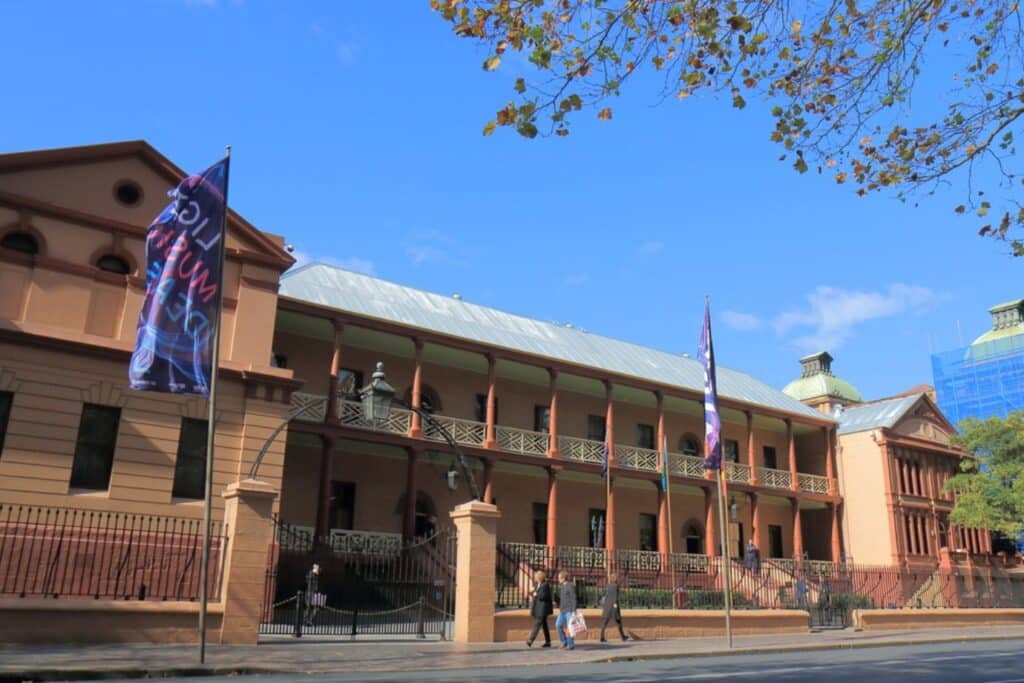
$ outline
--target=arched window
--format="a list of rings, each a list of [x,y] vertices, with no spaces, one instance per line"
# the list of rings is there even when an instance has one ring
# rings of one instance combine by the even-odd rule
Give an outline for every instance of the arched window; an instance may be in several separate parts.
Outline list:
[[[693,456],[700,456],[702,450],[700,441],[694,433],[686,433],[680,438],[679,445],[679,449],[683,454]]]
[[[687,554],[704,554],[704,549],[703,530],[699,523],[694,520],[690,520],[684,526],[683,535]]]
[[[39,254],[39,249],[38,242],[34,236],[25,232],[11,232],[3,237],[0,241],[0,247],[28,254]]]
[[[105,271],[121,275],[126,275],[130,273],[130,266],[126,260],[113,254],[107,254],[98,258],[96,262],[96,267]]]

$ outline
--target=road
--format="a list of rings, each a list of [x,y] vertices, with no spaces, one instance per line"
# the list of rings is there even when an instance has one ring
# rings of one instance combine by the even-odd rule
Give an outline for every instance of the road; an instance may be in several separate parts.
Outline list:
[[[1023,640],[973,641],[973,642],[766,654],[662,659],[594,664],[548,664],[493,668],[341,674],[299,675],[254,675],[245,678],[245,683],[325,683],[329,681],[363,682],[390,681],[467,681],[489,683],[509,683],[515,681],[533,681],[575,683],[579,681],[644,682],[752,681],[758,683],[769,681],[831,683],[882,683],[886,681],[944,683],[1024,683],[1024,644]],[[193,683],[215,679],[190,678],[176,680]],[[523,661],[529,661],[533,651],[523,651]],[[163,679],[161,683],[170,683],[176,679]]]

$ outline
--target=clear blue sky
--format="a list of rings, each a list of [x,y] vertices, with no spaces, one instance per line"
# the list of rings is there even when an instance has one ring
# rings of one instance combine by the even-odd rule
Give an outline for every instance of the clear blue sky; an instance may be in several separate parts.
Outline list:
[[[712,297],[718,360],[780,387],[799,373],[797,357],[826,346],[836,358],[834,370],[874,399],[931,380],[929,341],[938,351],[957,346],[957,320],[967,343],[989,327],[988,306],[1024,295],[1023,260],[1013,261],[1000,246],[974,237],[975,223],[952,215],[957,193],[922,199],[919,209],[882,196],[863,199],[815,174],[798,175],[777,159],[779,151],[767,138],[772,122],[757,105],[735,112],[725,100],[658,101],[653,89],[628,91],[608,124],[583,115],[569,138],[527,141],[509,132],[482,138],[481,127],[510,94],[511,72],[486,73],[479,67],[485,55],[468,41],[456,40],[423,0],[395,2],[275,2],[251,0],[166,0],[55,2],[1,2],[5,29],[0,53],[4,67],[0,152],[144,138],[186,169],[201,169],[233,144],[231,203],[255,225],[284,235],[302,255],[341,263],[398,282],[444,293],[459,292],[468,300],[672,351],[695,352],[705,292]]]

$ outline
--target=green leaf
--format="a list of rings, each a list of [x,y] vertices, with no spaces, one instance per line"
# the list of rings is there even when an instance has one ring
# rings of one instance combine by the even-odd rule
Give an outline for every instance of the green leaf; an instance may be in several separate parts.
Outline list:
[[[483,66],[484,70],[489,71],[494,71],[500,66],[501,60],[500,56],[496,55],[493,55],[484,61]]]

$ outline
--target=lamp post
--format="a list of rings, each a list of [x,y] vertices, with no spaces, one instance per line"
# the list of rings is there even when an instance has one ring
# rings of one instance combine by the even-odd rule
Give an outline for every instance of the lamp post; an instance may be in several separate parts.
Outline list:
[[[361,389],[359,393],[362,403],[364,419],[374,424],[387,419],[390,415],[391,405],[396,404],[419,415],[427,425],[443,437],[445,441],[454,451],[459,468],[469,488],[473,500],[482,500],[475,478],[468,467],[465,457],[457,442],[447,429],[428,412],[397,399],[395,389],[387,382],[382,362],[378,362],[369,384]],[[446,475],[450,490],[456,490],[455,478],[456,472],[453,465]]]

